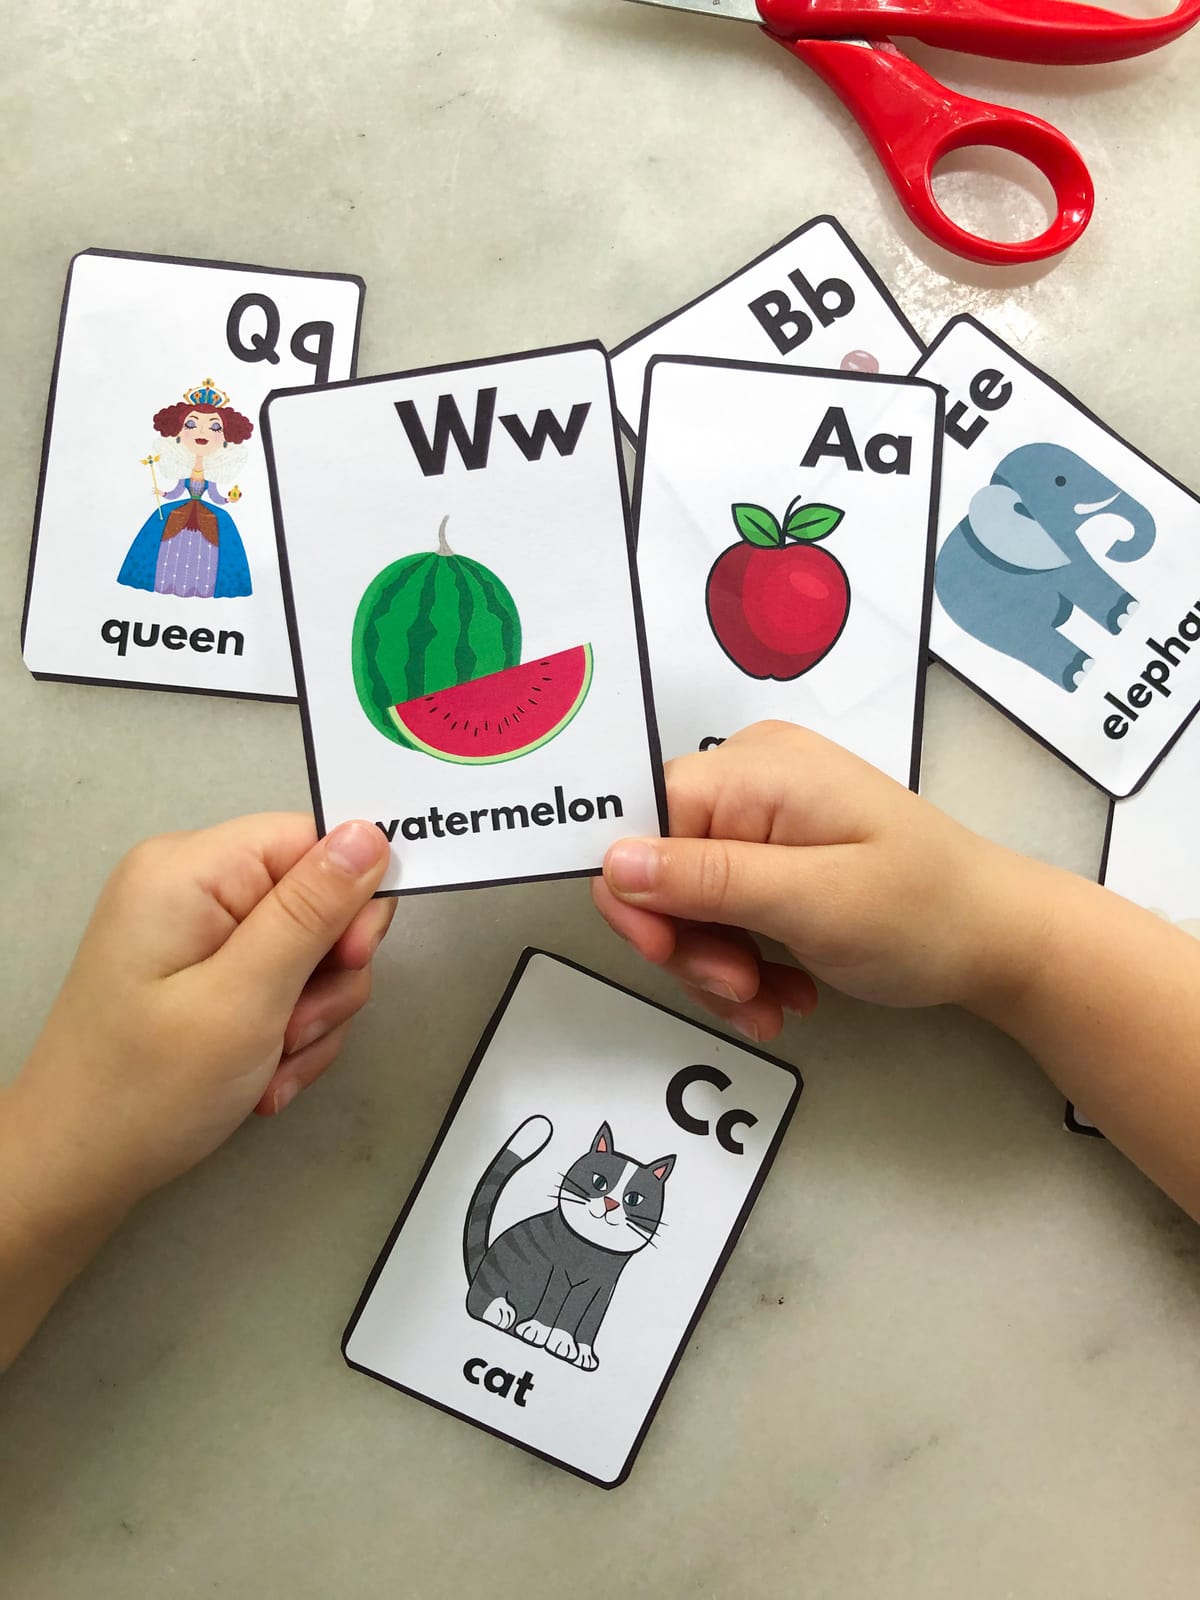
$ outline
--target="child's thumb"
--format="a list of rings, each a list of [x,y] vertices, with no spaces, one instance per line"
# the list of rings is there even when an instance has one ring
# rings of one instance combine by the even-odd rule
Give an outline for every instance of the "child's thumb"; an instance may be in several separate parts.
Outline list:
[[[604,863],[604,880],[614,894],[626,903],[685,920],[727,924],[749,929],[788,943],[789,898],[784,889],[795,868],[796,849],[792,847],[708,839],[668,838],[622,840],[610,848]]]
[[[256,1006],[276,1007],[287,1016],[312,973],[377,889],[388,859],[389,845],[380,830],[366,821],[351,821],[339,825],[309,850],[262,899],[236,929],[212,961],[225,967],[238,989],[248,989]]]

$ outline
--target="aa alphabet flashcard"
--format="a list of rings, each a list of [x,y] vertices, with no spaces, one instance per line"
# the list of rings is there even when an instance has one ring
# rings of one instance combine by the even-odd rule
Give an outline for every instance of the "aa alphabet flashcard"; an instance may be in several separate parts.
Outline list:
[[[650,363],[635,495],[638,565],[661,742],[666,758],[713,747],[746,724],[769,717],[800,723],[841,743],[906,785],[917,782],[929,619],[928,596],[942,435],[941,393],[932,385],[905,378],[829,373],[710,360],[658,357]]]
[[[73,259],[67,281],[49,403],[22,632],[24,659],[35,677],[274,699],[296,698],[258,415],[269,390],[346,378],[354,372],[364,285],[355,277],[88,250]]]
[[[1200,701],[1200,500],[1116,434],[1051,379],[969,317],[952,320],[915,371],[946,389],[947,407],[931,645],[934,655],[1074,768],[1116,797],[1128,796],[1144,782]]]
[[[472,1059],[432,1152],[364,1289],[342,1346],[349,1365],[609,1489],[624,1481],[687,1342],[759,1194],[802,1091],[796,1069],[661,1008],[563,959],[527,949]]]
[[[658,833],[664,813],[660,761],[648,683],[607,358],[596,343],[274,396],[264,411],[314,802],[322,829],[354,816],[376,820],[394,846],[382,892],[397,893],[596,872],[609,843],[627,833]]]
[[[612,352],[614,383],[622,424],[631,441],[637,437],[646,369],[655,354],[683,355],[799,365],[810,368],[907,375],[925,347],[880,278],[835,217],[816,217],[705,294],[618,345]]]

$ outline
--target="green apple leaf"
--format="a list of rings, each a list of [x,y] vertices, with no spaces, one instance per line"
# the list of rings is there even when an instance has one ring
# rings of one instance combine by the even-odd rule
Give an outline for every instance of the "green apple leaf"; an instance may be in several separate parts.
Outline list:
[[[825,538],[835,530],[844,518],[844,510],[822,503],[803,504],[793,501],[786,514],[783,530],[785,538],[814,542]]]
[[[783,532],[778,521],[770,511],[760,506],[748,503],[735,503],[731,508],[734,521],[741,537],[751,544],[762,547],[779,547],[783,542]]]

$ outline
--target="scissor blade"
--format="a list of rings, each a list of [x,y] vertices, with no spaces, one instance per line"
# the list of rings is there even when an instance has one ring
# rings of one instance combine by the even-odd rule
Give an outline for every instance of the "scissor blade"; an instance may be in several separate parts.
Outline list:
[[[636,0],[640,3],[723,17],[733,20],[756,23],[761,26],[763,20],[753,0]]]

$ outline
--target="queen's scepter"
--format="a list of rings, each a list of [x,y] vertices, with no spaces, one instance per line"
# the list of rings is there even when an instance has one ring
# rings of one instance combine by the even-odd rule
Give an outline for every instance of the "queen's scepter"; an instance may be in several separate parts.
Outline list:
[[[152,482],[156,499],[156,505],[160,521],[164,518],[161,500],[161,492],[157,482],[155,465],[162,457],[158,454],[150,454],[145,458],[141,458],[141,464],[148,466],[151,472]]]

